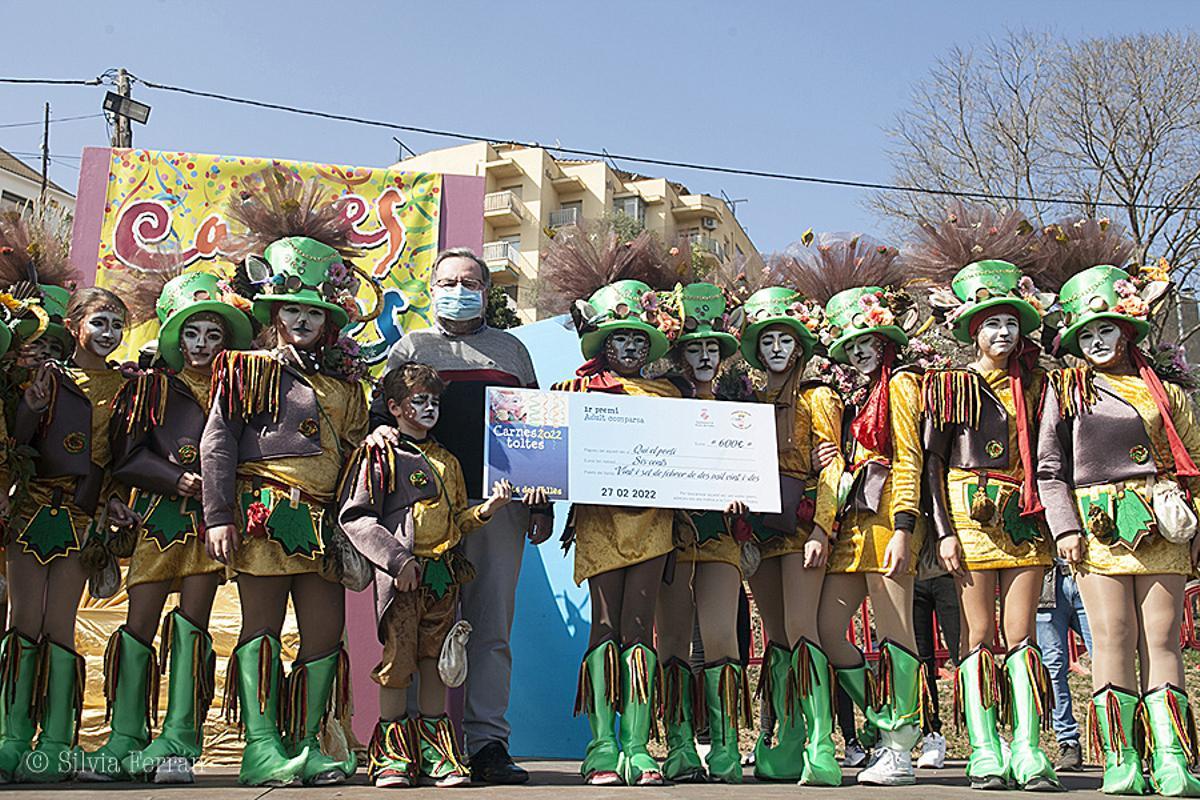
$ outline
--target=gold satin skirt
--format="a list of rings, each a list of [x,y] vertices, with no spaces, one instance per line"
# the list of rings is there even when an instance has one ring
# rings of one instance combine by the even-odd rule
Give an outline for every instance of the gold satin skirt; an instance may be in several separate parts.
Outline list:
[[[1037,539],[1016,543],[1002,524],[1002,510],[1009,504],[1020,503],[1019,484],[989,475],[988,485],[996,487],[996,511],[991,521],[982,523],[970,517],[970,509],[979,478],[973,473],[963,470],[952,469],[947,479],[947,492],[951,521],[961,545],[964,567],[972,571],[985,571],[1037,566],[1050,566],[1053,562],[1050,542],[1041,525]]]
[[[890,509],[891,483],[890,479],[885,483],[879,504],[880,511],[874,513],[850,512],[840,523],[838,534],[831,551],[827,566],[827,573],[884,573],[885,552],[893,533]],[[925,532],[924,520],[918,516],[915,529],[910,538],[909,574],[915,575]]]
[[[574,577],[577,585],[589,578],[602,573],[639,564],[669,553],[674,547],[673,530],[674,512],[670,509],[613,507],[581,504],[574,506],[575,546]]]

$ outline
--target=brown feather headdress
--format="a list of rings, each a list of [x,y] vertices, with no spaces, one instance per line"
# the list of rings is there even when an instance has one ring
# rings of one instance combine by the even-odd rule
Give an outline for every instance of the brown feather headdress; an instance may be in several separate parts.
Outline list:
[[[12,287],[22,283],[55,285],[73,290],[80,276],[69,260],[72,221],[70,213],[62,207],[48,203],[33,202],[18,210],[10,210],[0,213],[0,287]]]
[[[130,267],[120,270],[110,270],[107,277],[108,288],[122,298],[128,311],[128,325],[135,326],[156,318],[156,305],[166,283],[185,272],[184,257],[177,251],[162,251],[146,254],[144,259],[146,267]]]
[[[1047,226],[1043,231],[1034,254],[1031,272],[1040,287],[1057,293],[1067,280],[1082,270],[1099,265],[1110,265],[1122,268],[1126,266],[1137,247],[1127,235],[1124,228],[1105,219],[1069,217]]]
[[[549,314],[559,314],[567,312],[576,300],[585,300],[602,287],[620,280],[638,280],[659,291],[668,289],[688,278],[681,248],[666,250],[651,232],[643,232],[630,241],[622,242],[611,224],[601,222],[583,226],[570,226],[559,230],[541,255],[539,279],[543,281],[540,298],[542,308]]]
[[[1036,240],[1033,227],[1023,213],[1015,210],[1003,213],[982,204],[969,204],[959,201],[949,208],[941,220],[921,220],[914,231],[914,240],[905,253],[905,266],[913,278],[935,284],[948,284],[955,274],[965,266],[981,260],[1003,260],[1023,268],[1029,265],[1036,250]]]
[[[351,243],[352,223],[343,212],[341,203],[328,188],[315,178],[304,181],[282,167],[271,167],[245,178],[241,194],[230,201],[226,211],[230,219],[245,229],[243,233],[227,235],[221,248],[233,261],[240,261],[250,255],[262,255],[266,247],[277,240],[289,237],[307,237],[318,241],[336,250],[346,258],[353,258],[362,254]]]
[[[791,244],[783,253],[772,258],[788,282],[808,298],[824,305],[835,295],[843,290],[866,286],[899,287],[908,282],[908,274],[897,248],[885,245],[865,235],[856,233],[822,233],[807,242]]]

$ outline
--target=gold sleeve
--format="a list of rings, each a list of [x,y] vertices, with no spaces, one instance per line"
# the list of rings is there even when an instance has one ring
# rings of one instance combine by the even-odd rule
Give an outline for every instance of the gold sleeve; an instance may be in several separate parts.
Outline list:
[[[820,442],[826,442],[838,447],[840,441],[843,410],[843,404],[836,392],[825,386],[819,386],[804,392],[804,399],[809,407],[811,423],[811,440],[808,444],[809,451]],[[837,457],[817,475],[817,492],[814,525],[819,527],[831,538],[834,534],[834,527],[837,511],[838,486],[846,465],[839,447]]]
[[[479,511],[480,506],[470,507],[461,466],[457,459],[451,456],[443,477],[446,491],[450,501],[451,510],[455,524],[458,529],[460,537],[464,537],[471,532],[481,527],[487,521],[480,516]]]
[[[892,448],[893,452],[891,472],[891,514],[905,512],[920,516],[919,504],[923,459],[919,422],[920,408],[920,379],[912,372],[902,372],[892,378],[889,388]]]
[[[1200,427],[1197,423],[1192,404],[1183,390],[1175,384],[1164,383],[1169,403],[1172,420],[1184,446],[1194,462],[1200,467]],[[1180,482],[1184,482],[1194,498],[1200,493],[1200,478],[1183,478]]]
[[[360,383],[354,382],[345,418],[345,430],[342,435],[347,451],[353,451],[362,443],[369,431],[369,412],[365,390]]]

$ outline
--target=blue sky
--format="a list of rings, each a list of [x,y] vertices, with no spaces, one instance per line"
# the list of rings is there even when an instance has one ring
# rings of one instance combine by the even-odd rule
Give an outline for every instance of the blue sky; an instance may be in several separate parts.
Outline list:
[[[860,180],[889,180],[885,129],[938,56],[954,45],[976,45],[1011,28],[1049,28],[1069,38],[1189,28],[1200,20],[1200,6],[1189,0],[1134,2],[1054,0],[992,2],[675,2],[529,3],[507,2],[220,2],[30,3],[7,0],[0,6],[9,35],[0,56],[3,76],[80,78],[120,65],[152,81],[410,124],[657,157]],[[135,97],[154,106],[149,126],[135,127],[136,146],[377,166],[394,162],[398,150],[388,131],[240,107],[135,87]],[[617,165],[682,181],[695,191],[747,199],[737,213],[761,251],[780,249],[804,230],[879,230],[883,225],[866,205],[864,191],[656,168]],[[0,87],[0,125],[41,119],[43,101],[50,100],[55,118],[97,113],[105,90],[97,87]],[[109,141],[102,118],[59,123],[52,129],[53,180],[73,189],[80,148]],[[40,149],[40,126],[0,128],[0,147],[24,154]],[[417,152],[455,142],[425,135],[397,134]]]

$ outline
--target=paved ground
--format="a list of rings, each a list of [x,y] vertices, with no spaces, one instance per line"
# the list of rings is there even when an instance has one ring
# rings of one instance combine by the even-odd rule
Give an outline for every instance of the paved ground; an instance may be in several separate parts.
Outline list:
[[[55,786],[3,786],[3,796],[31,800],[45,800],[62,795],[58,800],[99,796],[120,800],[162,800],[198,800],[215,796],[230,800],[248,800],[266,796],[276,800],[334,799],[343,800],[378,800],[382,793],[366,783],[365,770],[361,770],[351,783],[335,787],[311,788],[257,789],[238,786],[233,769],[206,772],[190,787],[123,784],[63,784]],[[477,797],[538,798],[557,798],[570,795],[583,800],[630,796],[631,789],[587,787],[580,784],[576,762],[554,761],[523,761],[532,774],[531,784],[520,787],[471,786],[460,789],[459,793]],[[823,800],[862,800],[879,798],[880,794],[853,783],[854,770],[848,770],[844,788],[840,791],[829,789],[804,789],[788,784],[768,784],[755,782],[747,772],[747,782],[740,786],[709,785],[679,785],[644,791],[655,797],[693,798],[700,800],[735,797],[795,797],[798,792],[823,794]],[[920,770],[916,786],[893,789],[902,800],[923,800],[927,798],[960,798],[964,800],[979,800],[980,794],[967,789],[961,761],[940,770]],[[1064,782],[1075,798],[1103,797],[1097,791],[1100,781],[1099,768],[1091,768],[1084,773],[1065,776]],[[401,796],[409,800],[447,796],[447,791],[433,788],[406,789]]]

